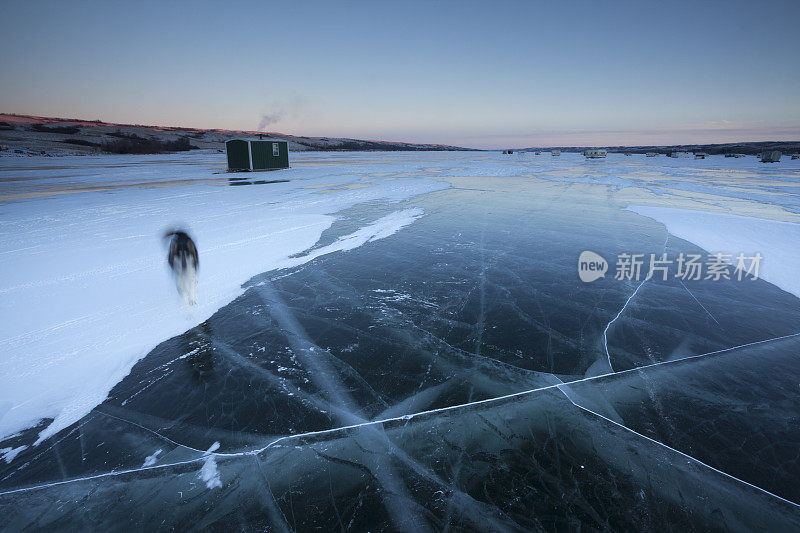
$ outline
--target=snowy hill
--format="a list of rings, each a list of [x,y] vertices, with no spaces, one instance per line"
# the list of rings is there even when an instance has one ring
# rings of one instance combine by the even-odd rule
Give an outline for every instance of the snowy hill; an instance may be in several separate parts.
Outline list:
[[[148,145],[136,153],[148,153],[180,151],[191,149],[224,149],[224,142],[233,138],[256,139],[260,136],[288,141],[290,151],[418,151],[471,150],[452,146],[341,138],[313,137],[296,136],[273,132],[243,131],[120,124],[76,119],[44,117],[0,113],[0,155],[81,155],[114,152],[119,153],[115,147],[122,141],[132,141]]]

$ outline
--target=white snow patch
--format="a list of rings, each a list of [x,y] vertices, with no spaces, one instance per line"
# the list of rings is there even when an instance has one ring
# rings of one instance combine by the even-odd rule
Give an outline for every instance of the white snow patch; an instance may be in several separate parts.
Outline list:
[[[375,241],[390,236],[423,215],[423,211],[417,207],[392,213],[383,217],[351,234],[341,237],[331,244],[314,250],[305,255],[287,259],[280,263],[276,269],[291,268],[305,263],[324,255],[335,252],[352,250],[368,242]]]
[[[759,252],[762,256],[759,271],[759,277],[800,298],[800,277],[797,272],[800,260],[800,224],[776,221],[743,216],[664,207],[638,206],[629,206],[628,210],[653,219],[665,225],[670,234],[691,242],[711,253],[731,254],[735,265],[735,257],[739,252],[749,256]]]
[[[157,461],[157,457],[161,454],[163,450],[162,449],[158,449],[151,455],[146,457],[142,467],[148,467],[154,465]]]
[[[10,464],[18,454],[27,448],[28,446],[24,445],[16,448],[9,447],[0,449],[0,453],[4,461],[8,464]]]
[[[215,458],[213,454],[220,446],[220,442],[215,442],[207,451],[204,459],[204,463],[200,471],[199,475],[209,489],[218,488],[222,486],[220,475]]]

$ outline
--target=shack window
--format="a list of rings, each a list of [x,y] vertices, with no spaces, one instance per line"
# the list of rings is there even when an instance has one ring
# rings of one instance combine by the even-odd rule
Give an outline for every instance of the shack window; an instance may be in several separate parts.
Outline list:
[[[272,143],[272,146],[273,156],[279,156],[279,143]]]

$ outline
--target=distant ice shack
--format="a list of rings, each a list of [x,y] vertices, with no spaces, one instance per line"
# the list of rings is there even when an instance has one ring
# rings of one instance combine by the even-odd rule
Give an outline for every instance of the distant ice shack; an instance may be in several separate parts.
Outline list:
[[[229,171],[255,171],[272,170],[289,168],[288,145],[286,141],[272,140],[247,140],[235,139],[226,141],[227,158]]]

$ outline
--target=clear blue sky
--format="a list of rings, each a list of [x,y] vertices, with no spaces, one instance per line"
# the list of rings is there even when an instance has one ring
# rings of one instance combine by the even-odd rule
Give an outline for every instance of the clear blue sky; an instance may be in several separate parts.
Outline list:
[[[407,1],[255,2],[17,2],[5,0],[0,21],[0,112],[73,117],[130,123],[255,130],[259,128],[293,134],[430,142],[492,148],[566,144],[583,145],[713,142],[737,140],[800,139],[800,1],[588,2]]]

